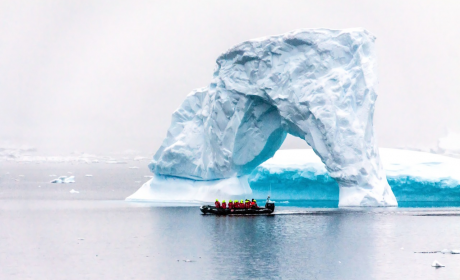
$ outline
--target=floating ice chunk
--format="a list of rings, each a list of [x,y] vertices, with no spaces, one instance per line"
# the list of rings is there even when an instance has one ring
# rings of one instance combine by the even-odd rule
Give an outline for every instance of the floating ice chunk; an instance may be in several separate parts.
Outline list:
[[[444,254],[450,254],[451,252],[451,250],[445,249],[441,250],[441,253]]]
[[[134,166],[132,166],[128,168],[132,169],[138,169],[140,167]]]
[[[69,191],[71,192],[69,193],[75,193],[76,194],[80,192],[73,189]]]
[[[432,265],[430,266],[435,267],[445,267],[445,266],[441,264],[436,260],[432,263]]]
[[[83,238],[79,238],[76,240],[86,240]]]
[[[88,174],[84,175],[87,177],[92,177],[94,175]]]
[[[453,254],[460,254],[460,250],[454,249],[450,252]]]
[[[66,177],[67,176],[60,176],[59,178],[55,179],[52,180],[51,183],[73,183],[75,182],[75,178],[74,176],[70,176]]]

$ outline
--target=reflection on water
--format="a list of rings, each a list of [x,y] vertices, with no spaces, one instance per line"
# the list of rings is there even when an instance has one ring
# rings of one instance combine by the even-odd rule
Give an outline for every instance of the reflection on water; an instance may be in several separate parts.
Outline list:
[[[216,277],[235,279],[247,278],[284,279],[449,279],[460,274],[460,255],[426,254],[413,254],[420,251],[438,251],[444,249],[458,249],[460,245],[460,212],[458,208],[381,208],[321,209],[286,207],[277,207],[278,215],[266,216],[222,216],[202,215],[197,207],[162,207],[118,201],[21,201],[5,200],[0,204],[0,239],[2,243],[0,250],[0,279],[115,279],[210,279]],[[436,259],[447,266],[442,269],[433,269],[430,264]]]

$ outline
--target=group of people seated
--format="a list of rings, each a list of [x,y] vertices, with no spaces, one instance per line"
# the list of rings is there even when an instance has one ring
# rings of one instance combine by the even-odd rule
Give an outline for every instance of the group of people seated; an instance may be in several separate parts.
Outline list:
[[[228,205],[228,209],[249,209],[253,208],[258,209],[257,203],[255,199],[250,200],[246,199],[247,200],[240,200],[242,201],[234,200],[235,201],[229,200]],[[221,204],[218,199],[216,199],[215,206],[216,208],[227,209],[227,204],[225,200],[221,201],[223,202]]]

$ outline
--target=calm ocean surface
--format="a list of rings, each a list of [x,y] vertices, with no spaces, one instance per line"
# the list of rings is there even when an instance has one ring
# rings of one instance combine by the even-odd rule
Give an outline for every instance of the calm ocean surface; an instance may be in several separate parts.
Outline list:
[[[429,204],[422,208],[415,208],[409,204],[399,208],[361,208],[337,209],[337,202],[278,201],[274,216],[224,217],[201,215],[198,207],[168,207],[146,203],[134,203],[122,201],[150,178],[145,162],[129,164],[21,164],[0,162],[0,279],[273,279],[460,279],[460,255],[433,253],[413,253],[438,251],[445,249],[460,249],[460,208]],[[49,184],[52,175],[76,175],[75,184]],[[435,259],[447,267],[437,269],[430,266]],[[140,169],[128,169],[135,164]],[[72,189],[80,193],[69,193]]]

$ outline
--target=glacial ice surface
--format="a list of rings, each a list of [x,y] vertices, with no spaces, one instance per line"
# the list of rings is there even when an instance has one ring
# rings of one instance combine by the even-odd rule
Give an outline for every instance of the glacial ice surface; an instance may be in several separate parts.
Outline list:
[[[184,186],[211,185],[217,180],[236,180],[251,173],[255,168],[273,156],[283,142],[288,133],[305,140],[322,160],[330,177],[334,178],[340,189],[340,206],[396,206],[397,202],[388,184],[381,163],[374,135],[373,118],[375,102],[377,97],[376,88],[374,36],[363,29],[332,30],[326,29],[303,29],[276,36],[266,37],[243,42],[220,55],[216,61],[217,65],[211,82],[208,86],[194,90],[186,98],[178,110],[174,112],[168,134],[149,166],[155,176],[149,187],[164,190],[175,187],[168,183],[178,177],[184,180]],[[244,190],[244,186],[238,185],[235,189]]]
[[[396,149],[380,148],[380,156],[390,185],[396,197],[399,202],[427,201],[460,201],[460,159],[453,158],[429,153]],[[312,150],[306,149],[299,150],[280,150],[276,152],[275,156],[257,167],[249,177],[249,182],[255,197],[265,197],[271,188],[272,197],[279,199],[332,200],[339,200],[339,187],[335,180],[330,176],[321,160]]]

